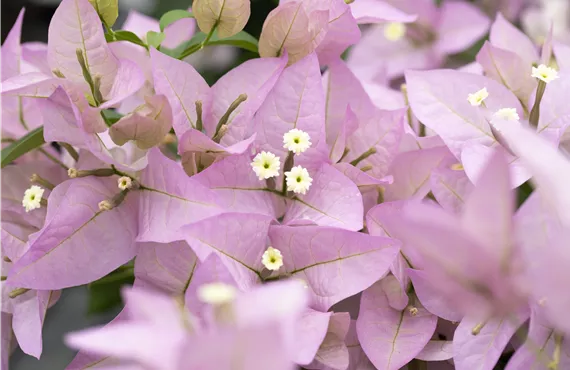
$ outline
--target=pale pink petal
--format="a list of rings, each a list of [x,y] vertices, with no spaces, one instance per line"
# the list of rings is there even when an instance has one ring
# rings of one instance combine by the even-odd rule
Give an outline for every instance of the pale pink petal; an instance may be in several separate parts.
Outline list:
[[[437,322],[437,317],[429,313],[422,306],[416,307],[418,312],[414,317],[407,310],[399,311],[390,307],[385,293],[380,283],[376,283],[363,292],[360,313],[356,323],[356,327],[359,339],[363,349],[373,363],[379,368],[390,370],[397,370],[417,356],[428,342],[435,330]]]
[[[99,202],[112,198],[116,193],[116,179],[101,180],[97,178],[88,177],[66,181],[55,188],[50,196],[45,226],[38,233],[30,244],[30,248],[22,258],[15,263],[9,275],[8,283],[13,286],[36,289],[60,289],[66,287],[81,285],[99,279],[134,257],[136,250],[135,239],[137,230],[136,219],[136,200],[132,194],[120,206],[108,211],[100,211],[98,207]],[[105,245],[106,258],[101,258],[100,245]],[[109,230],[117,230],[110,234]]]
[[[212,190],[218,196],[223,207],[229,211],[235,212],[252,213],[257,213],[266,215],[276,219],[283,215],[285,210],[285,199],[279,194],[267,191],[267,187],[264,181],[260,181],[251,168],[251,157],[247,154],[228,157],[220,161],[215,163],[192,178]]]
[[[537,49],[531,40],[521,31],[504,18],[502,14],[498,13],[490,31],[490,41],[492,45],[505,50],[511,51],[519,55],[527,65],[532,65],[533,62],[539,61],[539,55]]]
[[[177,241],[169,244],[151,243],[139,243],[139,251],[136,258],[134,274],[136,279],[134,283],[136,287],[142,287],[146,289],[154,289],[175,296],[184,294],[185,290],[192,278],[198,262],[195,254],[186,242],[182,241]]]
[[[76,50],[82,50],[87,67],[93,78],[99,76],[101,80],[101,92],[104,98],[108,97],[118,71],[120,64],[110,50],[106,42],[101,21],[97,13],[88,0],[63,0],[52,17],[48,33],[48,61],[52,70],[58,70],[70,81],[85,83],[81,67],[77,59]]]
[[[297,195],[293,201],[289,203],[285,218],[282,222],[287,223],[297,220],[309,220],[323,226],[333,226],[354,231],[362,229],[363,209],[362,197],[356,185],[340,172],[332,166],[325,163],[316,172],[310,174],[313,179],[312,185],[306,195]]]
[[[281,157],[283,162],[288,153],[283,144],[283,135],[292,129],[299,129],[309,134],[312,148],[317,148],[324,145],[325,115],[325,98],[321,81],[321,74],[317,55],[313,53],[284,70],[281,76],[257,112],[254,122],[258,135],[256,140],[261,150],[269,151]]]
[[[536,87],[537,83],[536,79],[531,76],[532,65],[528,65],[520,56],[513,52],[496,47],[487,41],[483,46],[477,55],[476,60],[483,68],[487,77],[489,77],[503,84],[525,104],[529,99]]]
[[[211,115],[204,118],[204,128],[209,135],[213,136],[217,124],[233,102],[242,94],[247,94],[247,100],[236,109],[227,122],[228,130],[221,140],[221,144],[227,146],[243,140],[251,134],[250,121],[276,83],[286,65],[286,60],[282,58],[262,58],[249,60],[227,73],[214,84],[211,91],[214,100],[212,104]]]
[[[463,319],[455,332],[453,340],[454,362],[457,370],[472,370],[474,367],[483,370],[492,370],[495,366],[501,354],[520,325],[528,319],[528,313],[509,317],[499,318],[491,320],[483,327],[478,335],[473,335],[472,330],[480,321],[469,318]]]
[[[174,119],[173,124],[176,134],[180,137],[185,132],[191,128],[196,128],[196,101],[201,101],[203,109],[203,119],[205,119],[210,110],[211,101],[210,88],[197,71],[189,64],[175,59],[153,49],[151,49],[152,70],[156,93],[165,95],[168,99],[173,111]],[[204,126],[208,132],[213,135],[213,127]],[[229,108],[229,104],[225,108]]]
[[[269,234],[273,247],[279,249],[283,256],[284,269],[289,274],[304,281],[308,284],[312,298],[311,306],[316,309],[327,310],[334,304],[365,289],[386,274],[398,251],[398,242],[389,238],[375,237],[340,229],[315,226],[271,226]]]
[[[413,199],[423,199],[430,190],[430,183],[429,181],[432,170],[438,167],[443,160],[449,155],[449,150],[445,147],[437,147],[433,148],[417,150],[401,153],[396,156],[390,167],[388,173],[394,176],[394,182],[386,187],[384,195],[386,201]]]
[[[452,54],[460,52],[471,46],[477,41],[486,35],[491,22],[487,16],[480,10],[472,4],[460,2],[445,2],[439,10],[440,16],[437,32],[439,37],[434,47],[444,54]]]
[[[149,164],[141,176],[140,182],[142,186],[140,200],[138,241],[149,241],[165,243],[183,239],[183,235],[179,233],[182,226],[216,215],[221,212],[216,195],[209,189],[201,185],[193,179],[188,177],[180,165],[164,156],[158,148],[153,148],[149,153]]]

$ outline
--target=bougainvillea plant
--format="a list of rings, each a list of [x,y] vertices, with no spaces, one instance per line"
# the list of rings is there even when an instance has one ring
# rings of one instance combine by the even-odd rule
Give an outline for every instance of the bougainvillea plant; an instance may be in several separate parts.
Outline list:
[[[1,47],[2,117],[2,314],[2,370],[15,347],[38,359],[42,353],[42,328],[46,314],[65,288],[106,283],[124,275],[135,281],[122,287],[123,309],[108,325],[66,334],[66,344],[79,352],[67,369],[252,370],[318,369],[322,370],[425,369],[493,370],[570,369],[570,158],[570,50],[568,25],[529,37],[515,25],[553,13],[521,0],[488,1],[376,0],[281,0],[268,15],[257,38],[243,31],[256,4],[247,0],[194,0],[188,9],[172,10],[156,20],[131,11],[123,29],[117,28],[118,0],[62,0],[50,23],[47,43],[21,43],[24,9]],[[193,66],[193,57],[221,44],[256,54],[210,84]]]

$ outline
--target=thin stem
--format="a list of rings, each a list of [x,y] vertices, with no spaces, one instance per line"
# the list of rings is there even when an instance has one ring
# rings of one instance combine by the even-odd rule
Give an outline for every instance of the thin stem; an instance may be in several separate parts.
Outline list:
[[[30,291],[30,289],[24,288],[17,288],[9,293],[9,298],[15,298]]]
[[[197,118],[196,121],[196,128],[198,131],[202,131],[203,129],[203,108],[202,101],[196,101],[195,104]]]
[[[77,162],[79,158],[79,154],[77,152],[70,144],[63,142],[58,142],[58,144],[68,152],[73,159]]]
[[[377,150],[375,148],[371,148],[365,152],[358,157],[349,163],[354,166],[355,166],[363,160],[367,158],[376,153],[377,153]]]
[[[529,123],[532,127],[537,128],[538,126],[540,111],[540,104],[544,94],[546,87],[546,82],[542,81],[539,81],[536,96],[535,101],[530,113],[529,119]]]
[[[60,166],[66,170],[70,169],[65,165],[65,164],[55,157],[50,154],[45,150],[43,148],[39,148],[38,151],[39,151],[49,159]]]
[[[239,106],[241,104],[247,100],[248,98],[247,94],[240,94],[231,104],[228,109],[225,113],[220,119],[216,127],[216,130],[214,136],[214,141],[219,142],[224,134],[219,134],[223,126],[227,126],[227,124],[231,115]]]
[[[204,40],[200,43],[188,49],[182,53],[178,59],[183,59],[204,48],[208,43],[212,37],[214,33],[217,28],[219,22],[217,21],[209,32]]]
[[[35,173],[30,177],[30,182],[33,183],[35,183],[44,187],[50,190],[53,190],[55,187],[52,183],[47,180],[39,175]]]

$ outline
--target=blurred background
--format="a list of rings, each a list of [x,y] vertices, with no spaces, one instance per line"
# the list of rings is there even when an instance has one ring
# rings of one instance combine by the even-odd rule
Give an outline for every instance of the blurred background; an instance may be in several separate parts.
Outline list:
[[[43,330],[43,353],[40,360],[24,354],[18,348],[10,358],[10,370],[63,370],[75,356],[76,352],[66,347],[63,342],[63,338],[66,333],[97,325],[105,324],[115,317],[122,308],[119,292],[122,285],[132,283],[132,278],[128,277],[118,278],[115,282],[102,285],[83,286],[64,290],[62,296],[55,306],[48,311]],[[13,25],[22,7],[26,8],[21,42],[38,41],[47,42],[48,28],[52,16],[61,0],[3,0],[1,4],[1,35],[2,43]],[[251,53],[227,47],[205,49],[190,61],[202,74],[209,83],[213,83],[228,70],[246,60],[256,56]],[[172,9],[186,9],[191,6],[192,0],[119,0],[120,9],[119,18],[113,29],[120,29],[131,9],[156,18]],[[267,15],[277,4],[279,0],[252,0],[252,14],[245,30],[258,39],[262,25]]]

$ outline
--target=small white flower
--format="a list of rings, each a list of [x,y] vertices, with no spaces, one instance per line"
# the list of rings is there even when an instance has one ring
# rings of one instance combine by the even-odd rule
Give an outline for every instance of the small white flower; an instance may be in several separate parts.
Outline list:
[[[531,76],[538,79],[543,81],[546,83],[548,83],[558,78],[558,72],[553,68],[551,68],[543,64],[542,64],[537,67],[532,67],[532,72]]]
[[[131,178],[127,176],[123,176],[118,179],[118,188],[121,190],[125,190],[129,189],[133,186],[132,184],[132,180]]]
[[[22,202],[23,207],[24,207],[27,213],[35,209],[41,208],[41,201],[45,190],[38,186],[34,185],[25,191],[24,196]]]
[[[493,114],[493,118],[504,119],[502,120],[513,121],[519,121],[519,116],[516,110],[516,108],[502,108]]]
[[[237,290],[232,286],[224,283],[216,282],[202,285],[198,287],[197,292],[198,299],[203,302],[214,305],[220,305],[228,303],[234,300],[237,294]]]
[[[78,170],[74,168],[69,168],[68,171],[68,177],[71,178],[76,178],[78,175]]]
[[[255,156],[251,164],[254,171],[260,180],[268,179],[279,175],[280,165],[280,158],[274,154],[270,152],[263,151]]]
[[[469,103],[473,106],[480,106],[485,99],[489,96],[489,94],[486,88],[484,88],[472,94],[468,94],[468,98],[467,99]]]
[[[406,27],[403,23],[397,22],[388,22],[384,27],[384,35],[386,39],[390,41],[395,42],[401,39],[405,35],[406,31]]]
[[[292,191],[298,194],[305,194],[309,189],[311,185],[313,180],[310,176],[308,171],[304,168],[300,166],[296,166],[291,169],[291,171],[285,172],[287,188],[288,191]]]
[[[301,130],[297,129],[293,129],[288,132],[284,134],[283,139],[284,146],[283,147],[293,152],[298,155],[301,153],[306,151],[311,145],[310,138],[309,134]]]
[[[283,264],[283,258],[281,253],[279,250],[269,246],[262,256],[262,262],[265,267],[269,270],[274,271],[278,270]]]

